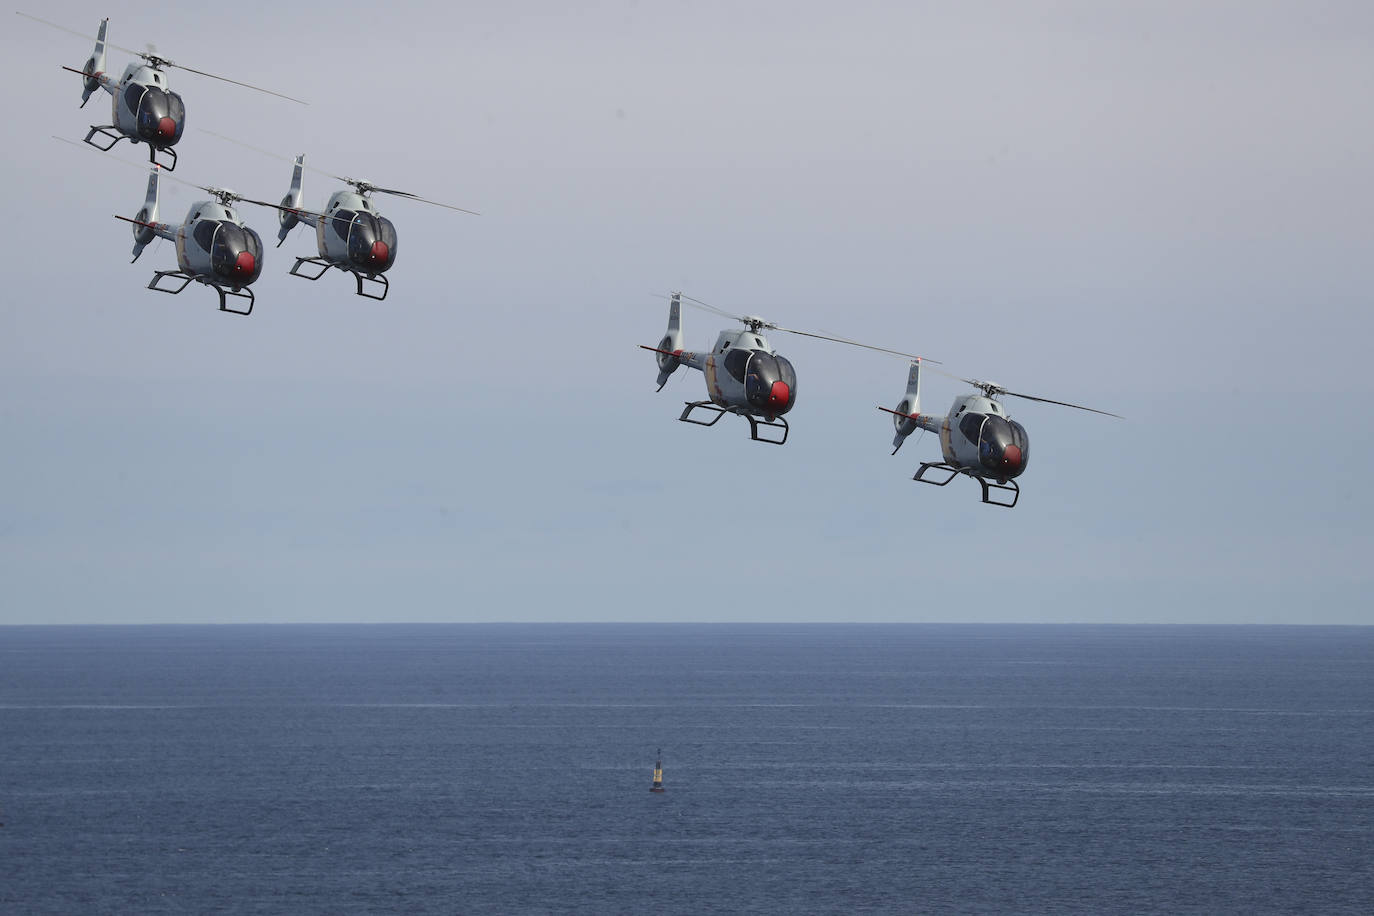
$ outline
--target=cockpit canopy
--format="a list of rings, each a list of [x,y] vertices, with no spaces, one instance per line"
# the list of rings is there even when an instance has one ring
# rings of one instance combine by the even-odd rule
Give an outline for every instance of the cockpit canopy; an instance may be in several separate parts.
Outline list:
[[[138,83],[131,83],[124,91],[125,102],[136,117],[136,130],[140,139],[160,149],[164,149],[175,145],[181,137],[185,126],[185,109],[181,98],[177,93],[154,86],[148,86]]]
[[[331,231],[348,245],[348,258],[354,270],[369,274],[383,273],[394,264],[397,250],[397,235],[393,223],[384,217],[367,212],[339,209],[330,216]]]
[[[733,349],[725,358],[724,365],[728,373],[736,380],[744,384],[746,397],[751,406],[771,416],[786,414],[796,402],[796,375],[792,364],[783,357],[760,350]]]
[[[977,445],[980,468],[989,475],[1001,479],[1018,477],[1024,471],[1028,462],[1029,445],[1027,432],[1021,424],[1001,416],[969,412],[965,415],[959,424],[960,431],[969,441]]]
[[[212,270],[217,280],[236,289],[251,284],[261,275],[263,247],[260,236],[251,228],[226,221],[207,222],[200,223],[215,226],[210,250]],[[202,236],[199,225],[195,233],[198,240]]]

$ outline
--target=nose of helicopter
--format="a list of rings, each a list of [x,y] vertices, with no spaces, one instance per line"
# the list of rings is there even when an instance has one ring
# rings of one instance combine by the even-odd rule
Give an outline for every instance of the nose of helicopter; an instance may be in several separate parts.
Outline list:
[[[785,381],[778,380],[773,382],[768,397],[768,403],[769,407],[775,410],[780,410],[784,408],[788,405],[791,393],[789,387]]]
[[[380,266],[386,264],[389,256],[389,247],[385,242],[378,240],[373,242],[368,254],[368,258],[372,266]]]
[[[1014,471],[1020,468],[1022,461],[1022,453],[1020,448],[1015,445],[1008,445],[1004,448],[1002,463],[1005,470]]]
[[[170,140],[174,138],[176,133],[176,123],[174,119],[170,117],[163,117],[158,121],[157,130],[163,140]]]
[[[236,277],[252,277],[256,267],[256,260],[254,254],[248,251],[240,251],[237,256],[232,269]]]

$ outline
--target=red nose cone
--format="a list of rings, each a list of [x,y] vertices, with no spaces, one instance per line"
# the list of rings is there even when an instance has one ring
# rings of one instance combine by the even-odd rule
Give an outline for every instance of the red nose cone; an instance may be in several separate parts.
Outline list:
[[[243,277],[247,277],[252,275],[256,266],[255,256],[250,252],[244,251],[238,254],[234,266],[234,271],[236,275]]]
[[[1022,460],[1022,453],[1020,447],[1013,445],[1009,445],[1005,447],[1003,455],[1003,464],[1009,470],[1014,470],[1020,467]]]
[[[375,265],[381,265],[386,263],[389,256],[389,248],[385,242],[378,240],[372,244],[370,252],[370,260]]]
[[[790,398],[790,391],[789,387],[785,382],[778,380],[773,383],[769,394],[768,403],[771,408],[776,409],[780,409],[786,407]]]
[[[158,127],[158,132],[164,140],[170,140],[174,138],[176,131],[176,122],[170,117],[164,117],[159,120]]]

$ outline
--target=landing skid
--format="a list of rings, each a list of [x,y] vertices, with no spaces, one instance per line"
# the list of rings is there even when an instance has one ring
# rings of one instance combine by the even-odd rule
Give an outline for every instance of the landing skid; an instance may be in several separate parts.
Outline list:
[[[174,295],[181,293],[193,280],[215,289],[219,297],[219,310],[231,314],[246,316],[250,315],[256,298],[251,289],[233,290],[222,287],[198,277],[178,271],[156,271],[153,279],[148,285],[148,289]],[[242,310],[228,306],[228,298],[247,299],[247,308]],[[165,288],[159,284],[168,277],[182,282],[174,288]]]
[[[134,145],[142,141],[132,139],[114,129],[113,125],[103,126],[92,125],[87,135],[84,139],[86,143],[103,152],[111,150],[119,141],[128,139]],[[178,158],[175,149],[169,147],[161,150],[149,143],[149,160],[169,172],[174,171]],[[159,162],[157,153],[162,153],[171,158],[169,163]],[[110,141],[103,146],[93,138],[97,136]]]
[[[703,426],[713,426],[727,413],[743,416],[750,423],[752,440],[777,445],[785,444],[789,433],[789,426],[784,417],[778,417],[774,420],[763,419],[736,408],[725,408],[708,401],[685,402],[686,406],[680,417],[680,421]],[[692,412],[698,409],[713,413],[713,417],[706,421],[691,418]],[[759,434],[760,428],[782,430],[781,438],[769,438]]]
[[[294,276],[313,281],[318,280],[332,267],[351,274],[355,279],[357,287],[357,295],[379,301],[384,300],[389,292],[389,282],[385,275],[367,276],[319,257],[299,257],[289,273]],[[320,268],[314,275],[300,271],[303,264],[307,264]],[[380,286],[380,295],[365,290],[364,282]]]
[[[923,462],[914,476],[913,480],[937,486],[945,486],[957,476],[964,475],[974,478],[981,485],[982,493],[982,503],[1009,508],[1016,506],[1019,497],[1019,486],[1013,478],[1004,484],[972,474],[965,470],[944,463],[930,462]],[[948,475],[942,479],[928,479],[925,475],[932,470],[946,471]],[[997,495],[1011,493],[1009,501],[1002,501],[993,497]]]

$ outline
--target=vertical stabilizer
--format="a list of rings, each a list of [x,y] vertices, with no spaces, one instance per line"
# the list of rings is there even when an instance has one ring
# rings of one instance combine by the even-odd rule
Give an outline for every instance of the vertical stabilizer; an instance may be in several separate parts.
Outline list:
[[[657,381],[658,391],[662,389],[673,372],[682,364],[677,354],[683,349],[683,336],[681,328],[681,293],[673,293],[671,297],[667,330],[665,336],[659,343],[656,357],[659,373]]]
[[[291,184],[288,192],[281,200],[282,207],[300,210],[303,201],[302,190],[303,154],[296,157]],[[283,243],[292,229],[299,223],[297,213],[278,210],[279,219],[278,248]]]
[[[140,256],[147,244],[155,238],[156,233],[152,226],[158,222],[159,167],[154,165],[150,170],[145,201],[137,216],[132,228],[135,242],[132,252],[134,262]]]
[[[911,362],[906,392],[902,401],[897,405],[893,419],[896,432],[893,442],[893,455],[899,449],[907,437],[919,427],[914,417],[920,413],[920,359]]]
[[[101,20],[93,52],[83,68],[83,83],[82,108],[94,92],[101,87],[100,75],[104,73],[106,66],[105,49],[108,18]]]

